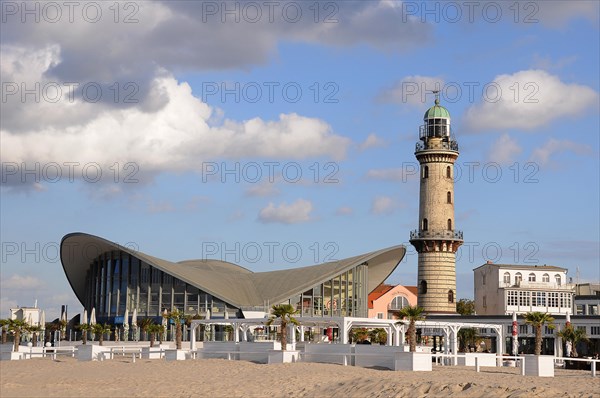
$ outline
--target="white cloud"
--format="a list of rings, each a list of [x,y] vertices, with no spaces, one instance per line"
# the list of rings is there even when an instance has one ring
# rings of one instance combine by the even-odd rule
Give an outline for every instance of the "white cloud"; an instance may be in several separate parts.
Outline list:
[[[259,221],[266,223],[275,223],[292,224],[306,222],[311,220],[311,213],[313,209],[313,206],[311,202],[304,199],[299,199],[288,205],[286,202],[282,203],[278,206],[275,206],[272,202],[266,207],[261,210],[258,217]]]
[[[488,160],[492,162],[496,162],[500,164],[509,164],[513,162],[515,157],[521,153],[522,153],[522,148],[520,147],[515,139],[511,138],[509,134],[505,133],[498,138],[492,145],[489,152],[488,156]]]
[[[353,210],[351,207],[347,206],[344,206],[337,209],[335,214],[339,216],[352,215],[354,211]]]
[[[397,103],[423,106],[424,104],[433,103],[435,96],[432,92],[434,90],[442,90],[444,87],[444,80],[440,77],[415,75],[413,76],[407,76],[394,83],[389,87],[380,91],[376,98],[377,102],[388,103]]]
[[[40,279],[34,276],[14,274],[6,279],[2,279],[2,291],[7,290],[16,291],[30,289],[39,289],[45,286],[45,283]]]
[[[599,10],[600,3],[595,1],[579,0],[571,0],[569,1],[536,1],[538,8],[527,7],[527,10],[522,10],[523,13],[522,18],[528,15],[537,20],[544,25],[555,28],[563,28],[566,24],[578,19],[585,19],[597,23],[599,19],[600,9]]]
[[[559,118],[580,115],[589,108],[598,109],[598,93],[589,87],[573,83],[569,84],[563,82],[556,76],[541,70],[527,70],[517,72],[511,75],[506,74],[497,76],[487,86],[487,93],[483,101],[470,107],[467,111],[465,117],[466,125],[470,130],[480,132],[514,128],[518,129],[531,130],[544,126]]]
[[[43,165],[53,162],[62,165],[67,162],[79,162],[74,176],[80,178],[84,167],[92,162],[98,164],[106,179],[113,180],[111,166],[118,162],[122,169],[127,162],[135,164],[138,169],[135,177],[152,177],[155,173],[165,171],[199,171],[203,161],[220,158],[237,159],[247,157],[260,157],[272,159],[302,159],[314,157],[344,158],[351,140],[333,133],[330,126],[324,121],[295,114],[281,114],[277,120],[264,120],[259,117],[239,122],[227,118],[219,125],[208,125],[213,109],[192,95],[190,86],[185,82],[179,83],[170,75],[165,72],[152,81],[153,90],[164,100],[161,107],[148,111],[141,106],[122,109],[80,101],[70,102],[66,100],[52,103],[46,101],[21,103],[20,98],[11,98],[7,106],[12,108],[12,118],[21,122],[3,120],[0,136],[2,142],[1,155],[3,162],[30,163],[38,162]],[[37,78],[44,83],[47,66],[60,61],[60,55],[52,48],[45,48],[30,56],[45,60],[37,71]],[[9,57],[2,57],[2,66],[16,62],[20,53],[16,51]],[[63,176],[69,176],[69,168],[63,167]],[[23,120],[29,121],[30,125],[22,124]],[[20,183],[18,174],[15,178]]]
[[[370,133],[367,137],[364,142],[363,142],[359,145],[359,149],[362,151],[372,148],[381,147],[386,145],[386,141],[379,137],[374,133]]]
[[[245,195],[251,197],[255,196],[258,197],[262,197],[275,196],[280,194],[280,190],[275,186],[275,184],[268,181],[264,181],[257,183],[253,184],[245,190]]]
[[[389,215],[393,213],[398,207],[398,205],[395,200],[390,197],[386,196],[378,196],[373,199],[371,210],[371,213],[378,215],[385,214]]]
[[[542,166],[553,165],[553,158],[558,154],[568,152],[572,152],[581,155],[589,155],[593,153],[592,148],[588,145],[582,144],[568,140],[559,140],[551,138],[543,145],[533,150],[531,157],[531,161],[535,162]]]

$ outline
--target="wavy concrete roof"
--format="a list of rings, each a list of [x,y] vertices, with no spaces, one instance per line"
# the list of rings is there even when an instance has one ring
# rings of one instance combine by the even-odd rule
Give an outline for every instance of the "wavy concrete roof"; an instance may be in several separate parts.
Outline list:
[[[368,292],[372,291],[390,275],[405,255],[406,248],[400,245],[337,261],[305,267],[275,271],[255,273],[238,265],[218,260],[190,260],[178,262],[172,262],[154,257],[119,245],[99,237],[83,233],[71,233],[62,238],[61,245],[61,261],[68,280],[79,300],[83,303],[86,273],[94,259],[106,251],[121,250],[179,279],[197,287],[216,297],[239,308],[257,306],[262,306],[265,302],[276,303],[302,292],[362,263],[368,263]]]

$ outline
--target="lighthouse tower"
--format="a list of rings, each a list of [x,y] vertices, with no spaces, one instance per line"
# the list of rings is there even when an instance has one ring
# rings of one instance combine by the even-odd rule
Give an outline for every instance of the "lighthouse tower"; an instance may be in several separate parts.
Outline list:
[[[457,143],[451,133],[451,119],[448,110],[440,105],[436,94],[435,104],[424,113],[424,125],[420,126],[419,141],[416,145],[415,155],[420,164],[420,186],[419,227],[410,233],[410,242],[418,253],[418,305],[428,313],[456,313],[456,251],[463,242],[462,231],[455,230],[454,205],[454,164],[459,155]]]

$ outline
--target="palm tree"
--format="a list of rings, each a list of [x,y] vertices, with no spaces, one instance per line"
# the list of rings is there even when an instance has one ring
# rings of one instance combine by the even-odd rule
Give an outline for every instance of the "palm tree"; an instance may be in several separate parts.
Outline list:
[[[82,343],[84,346],[87,342],[88,333],[91,329],[92,331],[92,325],[83,323],[85,324],[79,324],[78,328],[82,333],[81,337],[82,339]]]
[[[470,345],[476,346],[479,340],[479,336],[477,330],[473,328],[461,328],[458,332],[458,337],[460,349],[461,352],[467,352]]]
[[[182,325],[185,321],[185,314],[177,309],[175,309],[162,316],[174,322],[176,327],[176,349],[181,349],[182,343]]]
[[[147,333],[148,335],[148,327],[154,324],[154,322],[152,318],[141,318],[143,319],[138,319],[137,324],[137,325],[144,333],[143,339],[147,339],[148,338]]]
[[[399,311],[394,313],[395,316],[400,319],[405,319],[405,318],[409,320],[408,336],[410,349],[410,352],[416,352],[416,327],[415,325],[416,321],[425,319],[425,316],[423,314],[424,310],[422,307],[414,306],[405,306]]]
[[[97,335],[98,335],[98,337],[99,345],[102,346],[103,344],[104,339],[104,335],[111,332],[111,326],[108,324],[100,324],[96,323],[98,324],[93,324],[91,325],[93,333]]]
[[[542,343],[542,327],[547,323],[549,329],[554,329],[554,318],[547,313],[537,312],[530,312],[525,314],[525,320],[527,324],[531,324],[534,328],[535,332],[535,346],[534,355],[541,355]]]
[[[1,335],[1,343],[4,344],[7,342],[7,331],[9,323],[9,319],[0,319]]]
[[[14,319],[10,319],[8,325],[8,331],[12,333],[14,336],[13,352],[18,352],[18,349],[20,341],[21,334],[26,331],[29,326],[27,322],[23,320]]]
[[[287,327],[289,323],[296,325],[300,323],[292,316],[298,313],[298,312],[292,305],[288,304],[281,304],[277,305],[272,305],[272,314],[266,324],[269,326],[278,318],[280,319],[281,331],[281,340],[282,350],[285,351],[287,347]]]
[[[38,325],[28,325],[27,330],[26,328],[27,332],[28,332],[32,334],[32,344],[35,348],[37,345],[37,339],[38,333],[42,331],[42,327]]]
[[[566,342],[570,342],[572,346],[572,356],[579,357],[576,349],[577,344],[581,341],[589,341],[589,340],[584,329],[575,329],[572,325],[568,325],[562,330],[556,333],[561,338]]]
[[[369,338],[372,343],[382,344],[386,344],[388,335],[384,328],[376,328],[371,330],[368,333]]]
[[[161,336],[164,331],[164,326],[159,324],[152,323],[148,325],[147,324],[146,329],[147,333],[149,333],[150,345],[150,347],[154,347],[154,344],[156,335],[157,335]]]
[[[369,337],[369,334],[367,328],[352,328],[350,334],[351,332],[351,337],[352,341],[359,343],[361,343]]]

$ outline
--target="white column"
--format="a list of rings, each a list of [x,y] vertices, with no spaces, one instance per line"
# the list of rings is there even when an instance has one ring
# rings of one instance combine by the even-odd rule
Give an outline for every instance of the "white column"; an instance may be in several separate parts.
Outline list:
[[[234,340],[237,344],[238,343],[240,342],[240,338],[241,328],[239,324],[235,323],[233,323],[234,333]]]
[[[196,330],[197,324],[193,323],[190,326],[190,350],[192,350],[192,351],[196,349]]]
[[[340,332],[340,343],[343,344],[347,344],[348,342],[349,323],[343,317],[341,324],[338,324],[338,325],[340,329],[339,334]]]
[[[300,342],[304,342],[305,340],[304,334],[305,330],[304,331],[305,327],[303,326],[299,326],[300,336]]]
[[[457,354],[458,349],[457,340],[458,327],[451,327],[450,330],[451,336],[452,352],[454,356],[453,357],[453,365],[456,366],[458,365]]]
[[[497,358],[497,366],[501,366],[503,365],[502,360],[504,341],[503,332],[503,326],[500,326],[500,327],[496,329],[497,338],[496,343],[496,354],[500,356],[498,357]]]
[[[393,328],[391,327],[387,328],[386,327],[387,335],[387,341],[386,345],[388,346],[392,346],[393,344]]]

